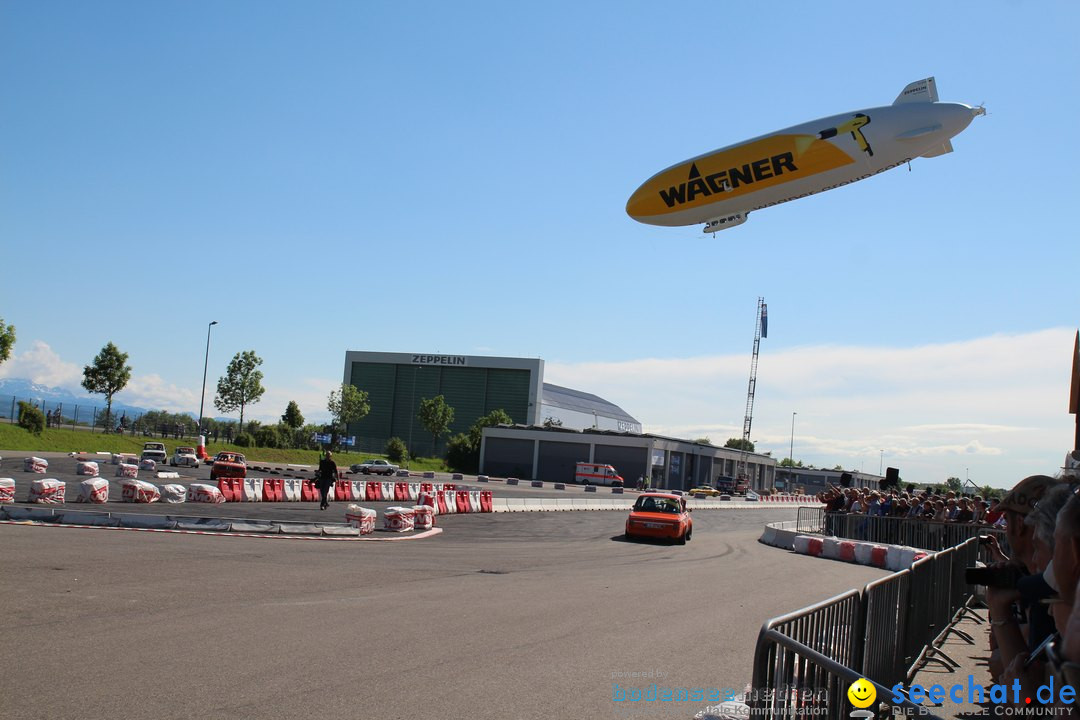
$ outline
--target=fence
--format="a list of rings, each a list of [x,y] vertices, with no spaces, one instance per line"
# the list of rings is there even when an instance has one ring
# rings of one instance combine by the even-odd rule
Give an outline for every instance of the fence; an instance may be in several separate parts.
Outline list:
[[[125,431],[135,435],[138,426],[138,432],[155,433],[164,433],[171,437],[177,428],[141,428],[142,413],[128,415],[126,411],[114,410],[108,420],[111,427],[105,428],[106,408],[88,404],[65,403],[35,398],[8,395],[0,397],[0,419],[13,423],[18,422],[19,410],[19,402],[26,402],[42,410],[45,415],[48,427],[58,427],[96,431],[113,431],[123,421]],[[195,422],[183,429],[182,437],[194,431]]]
[[[938,551],[957,546],[971,538],[987,534],[998,535],[999,541],[1004,542],[1004,532],[985,525],[931,521],[915,518],[888,517],[838,513],[826,513],[820,508],[800,508],[798,512],[797,528],[800,533],[811,533],[876,543],[902,545],[932,551]]]
[[[755,654],[752,705],[755,717],[786,718],[826,702],[830,717],[846,717],[851,710],[846,695],[847,684],[863,676],[873,682],[884,699],[893,696],[892,686],[909,682],[917,669],[932,661],[953,669],[959,665],[939,648],[946,635],[953,631],[973,643],[973,639],[952,627],[966,612],[974,591],[964,580],[963,567],[974,565],[980,552],[977,538],[970,538],[951,548],[936,552],[914,563],[910,570],[901,571],[839,596],[766,622],[761,629]],[[900,706],[911,709],[917,707],[905,701]]]

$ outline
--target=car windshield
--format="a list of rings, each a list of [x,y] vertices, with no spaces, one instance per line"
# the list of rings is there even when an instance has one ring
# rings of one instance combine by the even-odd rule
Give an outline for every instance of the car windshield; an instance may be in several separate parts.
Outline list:
[[[186,447],[181,447],[176,450],[177,453],[182,454],[194,454],[194,448]]]
[[[635,510],[645,512],[678,513],[681,511],[680,504],[677,500],[670,498],[647,496],[639,498],[634,507]]]

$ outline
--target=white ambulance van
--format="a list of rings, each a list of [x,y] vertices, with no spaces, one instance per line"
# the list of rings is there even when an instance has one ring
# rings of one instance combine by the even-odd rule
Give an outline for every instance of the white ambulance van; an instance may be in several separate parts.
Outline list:
[[[580,462],[575,465],[575,482],[580,484],[619,487],[624,487],[624,480],[611,464],[603,464]]]

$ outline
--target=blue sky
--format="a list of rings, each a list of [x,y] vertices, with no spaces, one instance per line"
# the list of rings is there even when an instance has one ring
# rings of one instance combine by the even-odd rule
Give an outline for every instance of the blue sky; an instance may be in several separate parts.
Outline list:
[[[268,393],[252,414],[273,419],[294,398],[311,418],[325,412],[325,396],[341,378],[346,349],[544,357],[548,381],[602,394],[641,420],[647,431],[724,439],[741,434],[757,296],[769,302],[770,337],[762,342],[754,422],[757,445],[786,457],[794,411],[796,459],[876,471],[883,457],[909,480],[931,481],[954,475],[1000,486],[1059,467],[1073,435],[1067,404],[1069,356],[1077,323],[1079,245],[1071,212],[1077,201],[1080,5],[1068,2],[911,2],[903,6],[839,3],[604,3],[234,2],[8,2],[0,5],[0,316],[17,327],[19,342],[0,374],[77,387],[82,368],[108,340],[128,351],[135,375],[125,400],[197,411],[206,324],[217,319],[210,355],[210,387],[236,352],[253,348],[263,359]],[[693,155],[816,118],[891,103],[905,84],[934,74],[942,100],[986,105],[988,112],[953,141],[955,151],[835,191],[754,213],[744,225],[717,235],[636,224],[623,211],[629,193],[654,172]]]

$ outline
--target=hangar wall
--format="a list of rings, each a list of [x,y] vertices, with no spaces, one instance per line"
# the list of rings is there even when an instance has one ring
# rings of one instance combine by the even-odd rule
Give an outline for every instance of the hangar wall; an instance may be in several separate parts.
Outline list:
[[[389,438],[400,437],[416,455],[432,456],[442,452],[447,436],[442,436],[436,448],[431,436],[416,417],[421,401],[441,394],[455,412],[449,435],[465,432],[481,417],[497,409],[505,410],[516,423],[530,424],[539,423],[541,386],[543,381],[543,361],[539,359],[475,356],[349,351],[346,355],[343,381],[367,392],[371,408],[369,414],[359,422],[349,424],[346,434],[356,436],[357,450],[382,453]]]
[[[573,482],[576,462],[610,463],[632,486],[640,475],[651,477],[651,487],[686,490],[701,484],[715,485],[718,476],[733,475],[742,454],[737,450],[661,436],[588,430],[578,432],[558,428],[502,426],[484,429],[479,471],[487,475],[553,482]],[[776,461],[770,456],[748,452],[745,457],[747,473],[751,479],[751,485],[755,490],[772,489],[775,483]]]

